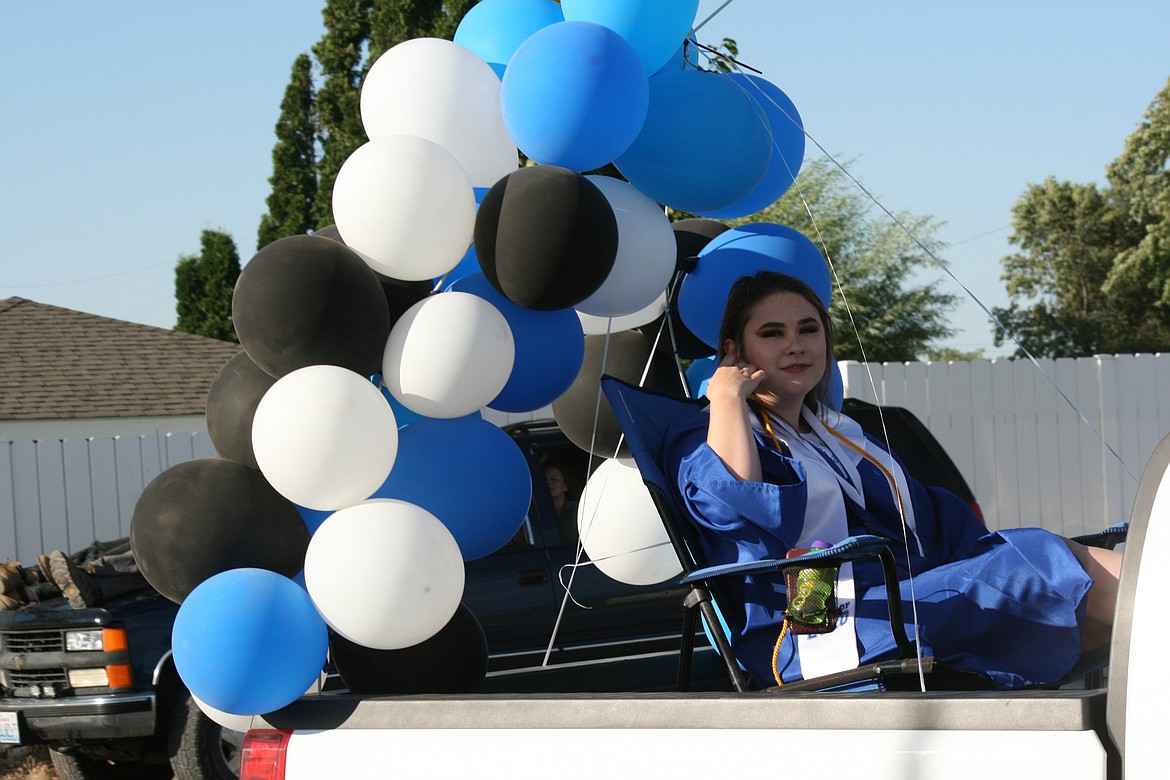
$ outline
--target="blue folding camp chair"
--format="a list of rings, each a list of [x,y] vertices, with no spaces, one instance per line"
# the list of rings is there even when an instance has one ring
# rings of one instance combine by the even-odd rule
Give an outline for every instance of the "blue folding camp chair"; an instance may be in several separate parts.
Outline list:
[[[897,660],[874,663],[838,674],[784,685],[780,690],[787,691],[852,688],[895,687],[895,678],[917,686],[918,673],[936,675],[939,669],[933,658],[918,658],[916,648],[905,633],[894,559],[886,540],[876,536],[854,536],[826,549],[793,558],[711,566],[703,565],[695,527],[686,518],[663,471],[662,454],[665,434],[671,422],[702,403],[633,385],[610,376],[602,377],[602,387],[660,516],[683,569],[682,583],[692,586],[683,603],[683,625],[678,682],[679,690],[688,690],[698,616],[702,617],[711,641],[725,663],[732,684],[737,691],[751,690],[752,683],[732,652],[723,614],[734,614],[734,610],[720,610],[720,578],[772,570],[780,573],[793,568],[806,568],[811,565],[838,566],[844,561],[878,555],[886,578],[891,629],[901,657]],[[976,677],[956,672],[965,682],[955,687],[971,687]]]

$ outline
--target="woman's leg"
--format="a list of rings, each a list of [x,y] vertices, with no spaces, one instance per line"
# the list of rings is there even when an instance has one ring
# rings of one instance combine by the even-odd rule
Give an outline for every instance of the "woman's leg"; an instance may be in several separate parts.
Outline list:
[[[1122,559],[1122,554],[1116,551],[1086,546],[1070,540],[1065,541],[1094,583],[1087,596],[1086,613],[1086,624],[1083,628],[1082,643],[1086,651],[1097,649],[1106,645],[1109,641],[1117,599]]]

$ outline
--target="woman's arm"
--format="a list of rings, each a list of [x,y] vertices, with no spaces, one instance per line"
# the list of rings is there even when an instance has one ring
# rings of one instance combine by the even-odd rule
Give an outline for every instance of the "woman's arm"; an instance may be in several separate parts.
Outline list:
[[[751,412],[747,399],[764,378],[764,372],[749,364],[737,363],[737,353],[728,352],[708,382],[707,391],[710,419],[706,442],[733,475],[742,481],[762,481],[762,471],[752,427]]]

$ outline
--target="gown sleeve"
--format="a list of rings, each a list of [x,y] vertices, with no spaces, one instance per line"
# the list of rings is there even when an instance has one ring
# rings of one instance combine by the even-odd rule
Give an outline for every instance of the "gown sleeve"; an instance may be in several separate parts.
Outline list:
[[[738,561],[781,556],[797,542],[803,529],[807,494],[805,470],[801,462],[759,446],[764,482],[737,479],[706,442],[708,415],[701,411],[672,426],[665,441],[664,461],[668,478],[675,480],[678,497],[692,518],[701,528],[716,532],[722,539],[735,545],[737,552],[731,559]]]

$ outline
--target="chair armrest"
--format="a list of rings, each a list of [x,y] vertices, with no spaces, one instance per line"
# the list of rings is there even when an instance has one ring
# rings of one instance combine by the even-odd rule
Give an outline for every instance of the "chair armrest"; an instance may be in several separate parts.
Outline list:
[[[1123,522],[1099,532],[1075,537],[1071,540],[1087,546],[1109,549],[1114,549],[1117,545],[1126,541],[1129,528],[1129,522]]]
[[[680,584],[689,584],[719,576],[748,574],[799,567],[806,567],[813,563],[820,562],[835,564],[864,557],[877,555],[890,544],[887,539],[872,535],[858,535],[846,539],[828,548],[813,551],[797,557],[785,559],[768,559],[705,567],[689,573],[680,580]]]

